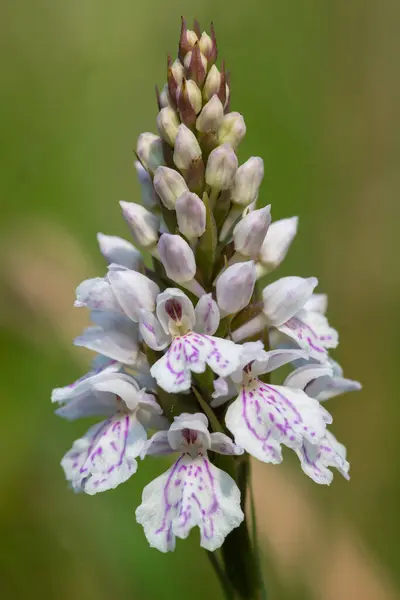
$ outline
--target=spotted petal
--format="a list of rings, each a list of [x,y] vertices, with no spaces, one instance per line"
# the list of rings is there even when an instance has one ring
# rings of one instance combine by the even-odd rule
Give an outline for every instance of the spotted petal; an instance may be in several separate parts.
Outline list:
[[[347,479],[349,479],[349,464],[346,459],[346,450],[344,446],[337,441],[333,435],[328,430],[323,439],[317,444],[312,444],[305,440],[303,444],[296,452],[301,462],[302,470],[317,483],[329,485],[333,479],[333,472],[327,467],[335,467]]]
[[[83,491],[91,495],[114,488],[125,481],[137,471],[137,462],[136,458],[140,453],[147,437],[146,431],[134,415],[118,414],[111,418],[90,428],[84,437],[75,441],[72,448],[64,457],[61,462],[67,479],[75,491]]]
[[[278,327],[279,331],[295,340],[300,347],[309,353],[310,358],[323,363],[328,360],[328,356],[327,349],[336,347],[338,343],[338,334],[329,324],[325,316],[319,313],[313,313],[306,311],[300,311],[299,313]]]
[[[151,367],[151,373],[161,387],[170,394],[188,390],[191,384],[191,372],[200,373],[205,372],[207,363],[214,372],[223,377],[233,372],[239,366],[241,351],[241,347],[228,340],[195,333],[189,333],[184,336],[175,338],[166,353]]]
[[[227,474],[210,463],[206,455],[192,459],[187,455],[182,455],[169,470],[146,486],[143,492],[142,503],[136,510],[137,521],[143,526],[145,534],[151,546],[165,552],[174,550],[176,537],[185,539],[193,527],[198,526],[200,530],[201,546],[212,552],[221,546],[227,534],[241,523],[244,517],[240,504],[240,492],[234,480]]]
[[[317,401],[309,397],[302,391],[279,386],[266,384],[256,379],[252,379],[247,386],[243,386],[241,392],[238,397],[228,408],[225,419],[227,427],[235,437],[235,443],[263,462],[279,463],[282,459],[281,443],[293,449],[302,445],[304,439],[313,442],[320,440],[325,434],[326,424],[332,421],[331,416]]]

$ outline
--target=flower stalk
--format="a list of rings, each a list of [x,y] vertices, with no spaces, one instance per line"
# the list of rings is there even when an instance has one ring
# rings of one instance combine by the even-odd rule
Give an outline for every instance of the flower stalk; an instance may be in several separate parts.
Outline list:
[[[294,451],[305,474],[321,485],[332,483],[332,466],[348,479],[347,451],[326,428],[333,419],[322,403],[343,392],[360,389],[360,383],[344,378],[341,368],[328,353],[338,345],[338,333],[327,323],[325,294],[314,294],[317,278],[283,277],[258,290],[257,279],[280,266],[297,232],[297,217],[271,222],[270,207],[255,208],[265,168],[260,157],[252,157],[239,166],[237,148],[246,133],[244,116],[230,109],[231,89],[224,63],[217,68],[218,50],[214,28],[202,33],[197,21],[191,31],[183,18],[177,59],[167,58],[167,82],[157,96],[159,112],[156,121],[159,135],[146,132],[138,136],[136,169],[143,196],[142,204],[121,201],[121,209],[135,244],[113,236],[98,234],[99,247],[108,264],[106,276],[87,279],[78,286],[75,306],[88,308],[93,322],[74,342],[97,353],[90,372],[69,386],[53,389],[52,398],[58,415],[69,420],[85,417],[104,417],[73,444],[60,463],[73,490],[91,495],[112,489],[131,478],[147,456],[175,455],[171,467],[145,487],[135,516],[151,546],[162,552],[174,551],[177,538],[185,539],[193,527],[199,527],[201,546],[206,550],[228,600],[265,600],[253,499],[250,490],[250,456],[273,465],[282,463],[282,444]],[[294,367],[281,386],[271,383],[270,374],[285,364]],[[141,250],[152,256],[152,268],[144,266]],[[245,502],[250,493],[250,509]]]

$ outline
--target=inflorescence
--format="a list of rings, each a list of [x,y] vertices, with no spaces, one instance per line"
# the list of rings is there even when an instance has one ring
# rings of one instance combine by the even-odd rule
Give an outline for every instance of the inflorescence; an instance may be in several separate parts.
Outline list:
[[[236,150],[247,130],[242,114],[230,110],[230,83],[224,64],[217,69],[217,46],[213,27],[210,36],[199,29],[188,30],[183,19],[177,60],[168,59],[167,83],[157,95],[159,110],[157,118],[158,135],[143,132],[138,139],[135,166],[142,190],[142,204],[120,202],[135,245],[118,237],[98,234],[99,247],[109,265],[106,276],[86,280],[77,287],[76,306],[89,308],[93,322],[74,343],[97,353],[91,372],[71,385],[53,390],[52,401],[58,404],[57,414],[67,419],[102,416],[106,419],[90,428],[65,455],[61,463],[73,490],[93,494],[114,488],[137,472],[138,460],[151,455],[179,455],[172,467],[145,487],[136,515],[151,546],[163,551],[174,550],[176,537],[186,538],[194,525],[200,527],[201,545],[210,551],[220,547],[228,533],[242,522],[244,515],[235,467],[247,454],[274,465],[282,462],[282,444],[294,450],[305,473],[319,484],[329,484],[333,477],[330,467],[335,467],[347,479],[349,469],[345,449],[326,428],[333,420],[323,403],[337,394],[360,388],[360,383],[343,378],[341,367],[329,357],[328,351],[338,345],[338,335],[326,319],[327,297],[323,294],[314,294],[317,278],[285,277],[268,284],[259,295],[257,280],[275,270],[285,257],[297,230],[297,216],[271,222],[270,206],[256,209],[259,188],[263,178],[263,160],[254,156],[239,166]],[[285,364],[295,367],[280,386],[270,383],[270,373]],[[219,454],[230,458],[234,466],[229,474],[217,466]]]

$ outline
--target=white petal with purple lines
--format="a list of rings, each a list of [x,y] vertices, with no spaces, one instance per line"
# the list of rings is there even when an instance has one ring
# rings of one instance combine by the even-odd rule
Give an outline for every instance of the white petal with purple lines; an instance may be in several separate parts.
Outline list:
[[[282,459],[281,444],[294,448],[301,446],[304,439],[311,442],[318,441],[324,436],[326,429],[326,424],[332,421],[331,416],[317,401],[307,396],[304,392],[280,386],[266,384],[254,378],[248,385],[243,386],[238,398],[228,408],[225,419],[228,428],[234,436],[235,443],[263,462],[279,463]]]
[[[175,338],[166,353],[151,367],[151,374],[162,388],[169,393],[175,393],[188,390],[191,384],[191,372],[200,373],[205,372],[207,363],[216,374],[222,377],[229,375],[238,367],[242,350],[240,346],[228,340],[191,332],[183,336]]]
[[[67,479],[75,491],[83,491],[91,495],[114,488],[131,477],[137,471],[137,459],[147,438],[146,430],[133,415],[119,414],[107,420],[90,428],[85,436],[75,441],[71,449],[64,457],[61,462]]]
[[[146,486],[142,496],[142,503],[136,510],[137,521],[143,526],[145,534],[151,546],[165,552],[174,550],[176,536],[185,540],[193,527],[198,526],[200,530],[201,546],[211,551],[220,547],[228,533],[242,522],[244,516],[240,506],[240,492],[235,482],[228,474],[211,464],[206,455],[193,459],[187,455],[182,455],[169,470]]]

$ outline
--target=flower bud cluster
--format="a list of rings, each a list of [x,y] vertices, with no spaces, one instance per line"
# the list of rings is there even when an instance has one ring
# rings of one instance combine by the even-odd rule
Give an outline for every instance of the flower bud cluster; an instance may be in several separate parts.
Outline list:
[[[314,294],[317,278],[283,277],[258,290],[256,281],[281,265],[297,232],[298,217],[271,220],[271,205],[255,208],[264,174],[263,159],[252,156],[239,166],[237,149],[247,130],[242,114],[230,111],[229,77],[224,64],[217,66],[218,51],[214,30],[202,33],[197,22],[191,31],[183,19],[177,59],[167,58],[167,82],[157,95],[159,111],[156,120],[158,134],[142,133],[137,141],[135,166],[142,192],[142,203],[119,202],[134,243],[98,233],[100,250],[109,265],[105,276],[85,280],[77,289],[76,306],[89,308],[93,323],[74,343],[98,353],[91,372],[71,386],[54,389],[52,398],[64,418],[105,415],[106,420],[89,429],[64,457],[61,465],[74,490],[93,494],[116,487],[136,473],[139,457],[177,453],[179,457],[171,469],[146,486],[136,517],[151,545],[164,552],[174,549],[176,537],[186,538],[192,526],[201,526],[201,545],[211,551],[219,547],[231,530],[244,520],[236,457],[246,452],[264,462],[276,464],[282,461],[282,444],[292,449],[299,458],[302,470],[317,483],[330,484],[333,466],[347,479],[349,467],[344,448],[326,428],[333,420],[321,403],[337,394],[361,388],[358,382],[347,379],[328,353],[338,345],[338,334],[326,321],[326,295]],[[281,386],[271,384],[270,373],[286,363],[295,367]],[[213,465],[215,453],[229,455],[230,475]]]

